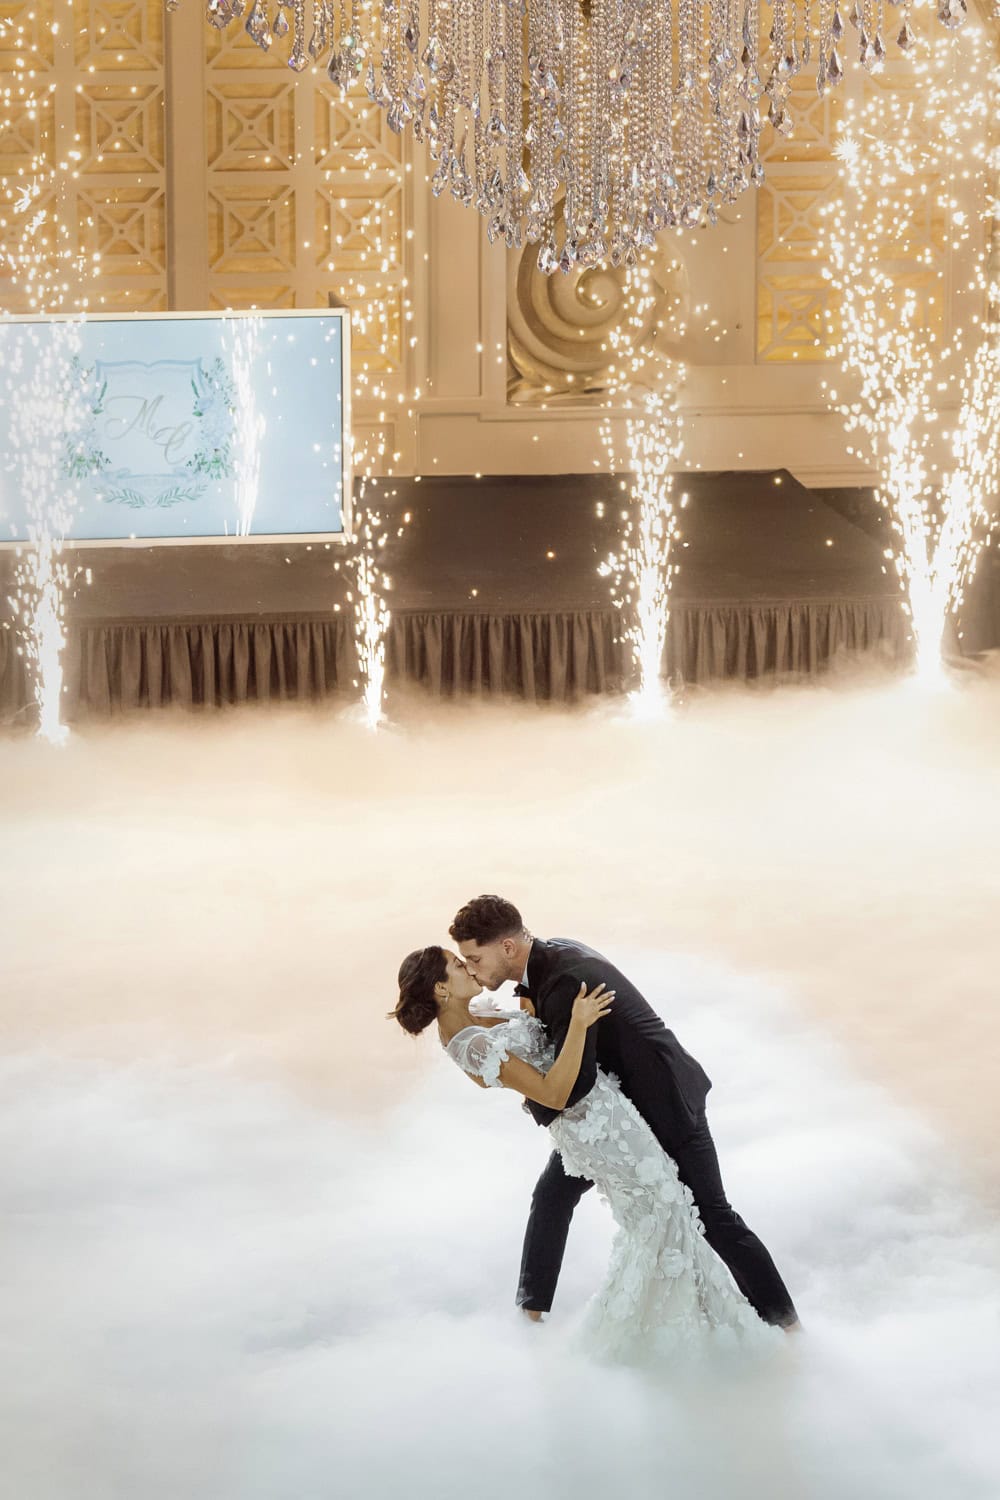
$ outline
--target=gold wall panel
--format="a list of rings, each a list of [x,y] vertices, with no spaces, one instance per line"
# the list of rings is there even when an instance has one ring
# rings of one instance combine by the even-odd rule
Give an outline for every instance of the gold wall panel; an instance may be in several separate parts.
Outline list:
[[[207,132],[207,160],[209,169],[218,172],[265,172],[271,174],[291,171],[295,160],[295,80],[291,75],[284,77],[275,72],[270,79],[240,77],[232,80],[214,81],[208,91]]]
[[[164,123],[164,98],[162,88],[151,84],[131,84],[124,82],[101,85],[85,84],[76,95],[76,132],[82,156],[80,171],[85,175],[130,177],[135,174],[154,174],[162,172],[165,162]]]
[[[819,212],[836,181],[837,167],[833,151],[843,112],[844,93],[840,89],[819,97],[810,78],[800,75],[794,80],[788,106],[795,132],[786,138],[766,127],[763,159],[765,182],[757,192],[756,350],[758,362],[815,362],[824,360],[838,327],[829,284],[823,279],[817,256],[820,241]]]
[[[163,18],[162,0],[94,0],[71,7],[67,0],[38,0],[38,4],[4,5],[0,18],[27,26],[39,49],[31,61],[39,74],[37,86],[56,90],[45,96],[36,121],[16,109],[0,137],[0,159],[4,173],[26,166],[33,152],[44,168],[64,161],[73,167],[57,177],[48,206],[41,197],[33,207],[57,214],[64,235],[60,241],[46,225],[51,244],[67,246],[80,256],[79,273],[94,250],[102,254],[102,275],[78,290],[88,296],[91,310],[161,309],[166,307],[166,162]],[[4,85],[18,75],[16,54],[0,50]],[[15,237],[23,233],[25,218],[14,215],[5,231]],[[15,311],[19,298],[8,290],[3,301]],[[68,268],[61,262],[60,281]]]
[[[206,26],[202,15],[166,15],[163,0],[2,1],[0,20],[26,27],[37,48],[36,69],[57,85],[33,119],[14,103],[0,137],[0,175],[14,176],[41,155],[51,163],[74,156],[77,175],[59,180],[59,215],[81,255],[99,251],[103,273],[89,290],[92,308],[167,309],[169,292],[177,308],[328,306],[332,297],[358,309],[356,354],[367,368],[403,374],[406,146],[359,86],[346,103],[319,68],[295,77],[275,58],[263,54],[239,27],[222,35]],[[17,54],[0,34],[0,77],[5,85],[17,76]]]
[[[257,185],[242,181],[236,184],[224,185],[221,193],[213,188],[209,198],[209,263],[212,273],[221,275],[244,274],[253,275],[283,273],[293,282],[295,271],[295,200],[291,187],[277,185],[269,192],[269,185]]]
[[[162,74],[164,43],[163,35],[164,7],[146,0],[90,0],[89,4],[73,6],[73,22],[76,67],[81,73],[92,69],[104,73],[120,71]]]
[[[81,212],[85,212],[90,220],[89,239],[101,253],[103,275],[119,278],[147,276],[154,279],[162,269],[165,258],[166,203],[163,190],[155,185],[113,186],[101,183],[90,190],[80,190],[78,197]]]
[[[4,76],[5,83],[19,73],[18,58],[25,56],[14,45],[19,30],[23,31],[26,44],[30,49],[32,66],[43,72],[53,68],[55,45],[50,26],[52,11],[52,0],[3,0],[0,4],[0,71]]]
[[[403,373],[402,305],[404,268],[406,146],[359,86],[346,103],[319,68],[293,76],[238,29],[230,35],[206,34],[204,77],[207,147],[204,188],[208,204],[207,286],[210,305],[328,307],[332,296],[355,310],[354,357],[370,368]]]

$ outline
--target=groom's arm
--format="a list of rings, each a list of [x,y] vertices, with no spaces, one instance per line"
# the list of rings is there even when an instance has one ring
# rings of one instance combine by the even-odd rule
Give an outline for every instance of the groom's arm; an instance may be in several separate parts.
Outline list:
[[[548,1034],[558,1057],[569,1029],[574,1002],[578,996],[582,976],[564,975],[558,978],[544,996],[544,1020]],[[563,1108],[569,1108],[590,1092],[596,1082],[597,1064],[596,1050],[598,1022],[586,1030],[583,1056],[578,1074]],[[593,987],[588,980],[588,989]]]

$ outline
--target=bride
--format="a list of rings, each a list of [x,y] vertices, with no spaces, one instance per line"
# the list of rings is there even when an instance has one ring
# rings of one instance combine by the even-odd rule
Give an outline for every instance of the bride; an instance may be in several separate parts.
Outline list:
[[[415,1035],[435,1021],[444,1050],[481,1087],[505,1087],[560,1113],[548,1127],[568,1175],[589,1178],[610,1207],[617,1227],[608,1274],[588,1313],[588,1330],[597,1352],[618,1358],[674,1353],[680,1343],[702,1338],[708,1329],[766,1340],[770,1331],[737,1288],[725,1264],[708,1245],[690,1189],[679,1179],[677,1168],[613,1075],[598,1069],[596,1085],[575,1105],[564,1109],[580,1069],[587,1030],[610,1012],[615,992],[582,985],[573,1005],[571,1024],[557,1056],[540,1021],[524,1011],[487,1016],[472,1014],[468,1005],[483,989],[456,954],[434,945],[408,955],[399,971],[399,1001],[389,1016]]]

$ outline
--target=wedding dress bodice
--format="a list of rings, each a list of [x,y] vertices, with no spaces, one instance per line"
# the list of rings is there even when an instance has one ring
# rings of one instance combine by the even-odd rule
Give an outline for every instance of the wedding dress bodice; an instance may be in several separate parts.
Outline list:
[[[499,1075],[500,1068],[510,1055],[517,1056],[540,1072],[546,1073],[554,1060],[554,1050],[548,1040],[544,1025],[538,1020],[521,1011],[506,1013],[502,1024],[490,1026],[471,1025],[452,1037],[445,1050],[466,1072],[480,1076],[489,1087],[502,1087]]]

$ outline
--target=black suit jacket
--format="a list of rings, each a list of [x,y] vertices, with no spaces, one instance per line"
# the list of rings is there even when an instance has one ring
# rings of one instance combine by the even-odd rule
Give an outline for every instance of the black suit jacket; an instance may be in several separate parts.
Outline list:
[[[580,943],[566,939],[534,940],[527,968],[527,990],[558,1054],[569,1028],[573,1003],[583,981],[589,989],[602,982],[616,993],[609,1015],[588,1029],[580,1072],[565,1107],[570,1107],[584,1097],[595,1084],[597,1067],[616,1075],[625,1091],[667,1151],[690,1136],[702,1114],[711,1082],[699,1063],[687,1052],[632,983],[602,955]],[[526,1106],[538,1124],[547,1125],[560,1113],[529,1100]]]

